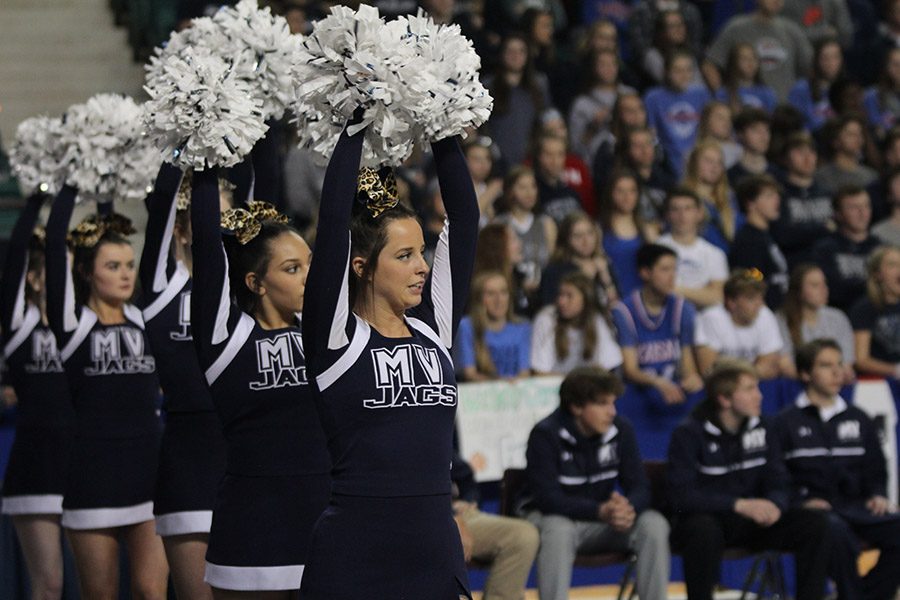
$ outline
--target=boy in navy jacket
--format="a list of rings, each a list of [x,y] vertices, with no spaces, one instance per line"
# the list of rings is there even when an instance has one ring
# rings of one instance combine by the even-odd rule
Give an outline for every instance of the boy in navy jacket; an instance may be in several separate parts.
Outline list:
[[[637,556],[637,593],[644,600],[665,599],[670,563],[668,522],[658,513],[649,509],[650,490],[643,468],[634,430],[626,420],[616,416],[615,399],[623,393],[623,384],[616,376],[598,367],[582,367],[571,370],[560,386],[560,407],[539,423],[531,431],[526,452],[528,495],[525,505],[529,519],[539,528],[541,540],[537,558],[538,586],[541,600],[565,600],[568,596],[573,563],[577,553],[632,550]]]
[[[875,423],[862,411],[846,403],[838,394],[843,384],[841,349],[833,339],[818,339],[801,346],[796,352],[797,369],[805,387],[793,406],[785,408],[777,417],[776,424],[780,447],[792,478],[791,504],[820,511],[827,516],[834,545],[831,570],[840,599],[892,599],[900,583],[900,515],[886,497],[887,470]],[[878,564],[861,580],[856,567],[860,539],[881,550]]]
[[[756,372],[748,362],[723,359],[716,364],[707,382],[706,398],[673,433],[670,446],[667,479],[669,498],[674,512],[672,541],[674,549],[682,553],[689,600],[711,600],[718,577],[723,550],[728,546],[744,547],[754,551],[776,549],[795,553],[797,561],[797,600],[820,600],[824,591],[827,558],[830,547],[825,516],[815,511],[789,508],[789,482],[771,424],[760,416],[761,397]]]

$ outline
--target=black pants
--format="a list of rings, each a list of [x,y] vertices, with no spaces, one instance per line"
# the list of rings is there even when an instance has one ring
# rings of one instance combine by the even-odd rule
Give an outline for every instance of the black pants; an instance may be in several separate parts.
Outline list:
[[[892,600],[900,583],[900,517],[879,522],[861,524],[849,522],[834,512],[827,512],[827,517],[833,543],[833,551],[829,572],[834,580],[840,600]],[[864,578],[860,578],[857,571],[856,560],[860,550],[860,539],[872,547],[880,550],[879,562]]]
[[[825,588],[827,567],[831,544],[825,515],[819,512],[800,509],[791,509],[784,513],[779,521],[769,527],[762,527],[750,520],[733,513],[702,513],[682,516],[676,519],[671,536],[673,548],[683,556],[684,570],[689,600],[712,600],[714,586],[719,580],[721,558],[726,547],[741,547],[753,551],[773,550],[786,551],[795,554],[797,566],[797,600],[821,600]]]

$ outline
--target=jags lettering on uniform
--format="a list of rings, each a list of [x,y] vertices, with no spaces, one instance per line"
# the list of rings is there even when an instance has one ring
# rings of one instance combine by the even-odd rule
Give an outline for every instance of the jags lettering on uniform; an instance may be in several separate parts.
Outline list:
[[[56,343],[56,339],[52,332],[48,330],[39,330],[37,329],[33,331],[31,338],[31,361],[24,366],[26,373],[41,373],[62,372],[62,365]]]
[[[859,440],[861,436],[860,423],[858,420],[849,420],[839,423],[837,430],[837,436],[840,441],[844,441]]]
[[[131,327],[111,327],[91,332],[90,338],[90,347],[92,364],[85,369],[85,375],[96,376],[119,374],[140,374],[153,373],[155,369],[155,361],[153,357],[144,354],[144,342],[143,333],[138,329]]]
[[[190,309],[191,291],[185,291],[180,296],[178,323],[178,329],[169,333],[170,339],[174,341],[190,341],[193,339],[190,327]]]
[[[256,341],[257,362],[258,373],[260,377],[258,381],[252,381],[249,385],[252,390],[257,391],[287,387],[307,385],[306,367],[303,363],[303,351],[301,333],[292,331],[279,334],[271,338],[265,338]],[[295,356],[299,356],[300,360],[295,360]]]
[[[742,443],[744,451],[761,450],[766,449],[766,429],[755,429],[745,433],[742,438]]]
[[[437,349],[423,347],[419,345],[403,344],[392,349],[380,348],[371,351],[377,388],[381,391],[381,398],[364,399],[364,407],[373,409],[412,406],[455,406],[457,402],[457,391],[455,386],[444,384],[442,367]],[[416,372],[423,373],[424,381],[417,381]]]
[[[617,442],[612,442],[601,446],[598,450],[598,460],[601,466],[601,467],[610,465],[618,462],[618,453]]]

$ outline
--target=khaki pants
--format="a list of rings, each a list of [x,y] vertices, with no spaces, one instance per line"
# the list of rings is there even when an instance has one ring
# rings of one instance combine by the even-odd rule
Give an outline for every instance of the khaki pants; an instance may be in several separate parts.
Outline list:
[[[463,522],[473,539],[472,557],[477,560],[492,563],[484,591],[484,600],[523,600],[527,579],[539,545],[539,535],[537,529],[530,523],[522,519],[506,517],[481,512],[474,506],[468,506],[456,515]]]

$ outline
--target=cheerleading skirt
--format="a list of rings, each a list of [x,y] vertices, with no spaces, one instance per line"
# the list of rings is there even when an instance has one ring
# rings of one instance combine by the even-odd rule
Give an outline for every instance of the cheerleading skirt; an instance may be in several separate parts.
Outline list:
[[[153,520],[153,500],[160,446],[160,432],[155,431],[132,437],[122,438],[99,438],[80,436],[76,438],[69,467],[63,505],[62,526],[70,529],[85,530],[126,526]]]
[[[454,600],[471,597],[458,527],[453,520],[450,495],[395,497],[383,498],[339,495],[335,494],[316,526],[313,536],[311,552],[301,590],[303,600],[356,600],[363,598],[374,600]]]
[[[16,431],[3,484],[3,497],[0,513],[10,515],[59,514],[63,513],[63,495],[65,490],[67,468],[74,437],[74,428],[65,426],[57,427],[24,427],[20,425]]]
[[[328,503],[331,487],[330,474],[314,474],[271,476],[251,476],[226,474],[220,485],[213,517],[206,558],[205,581],[215,588],[240,591],[298,590],[304,574],[313,527]]]
[[[154,503],[157,533],[162,537],[201,533],[209,533],[218,486],[225,472],[225,442],[217,413],[211,412],[176,412],[168,413],[162,438]]]

